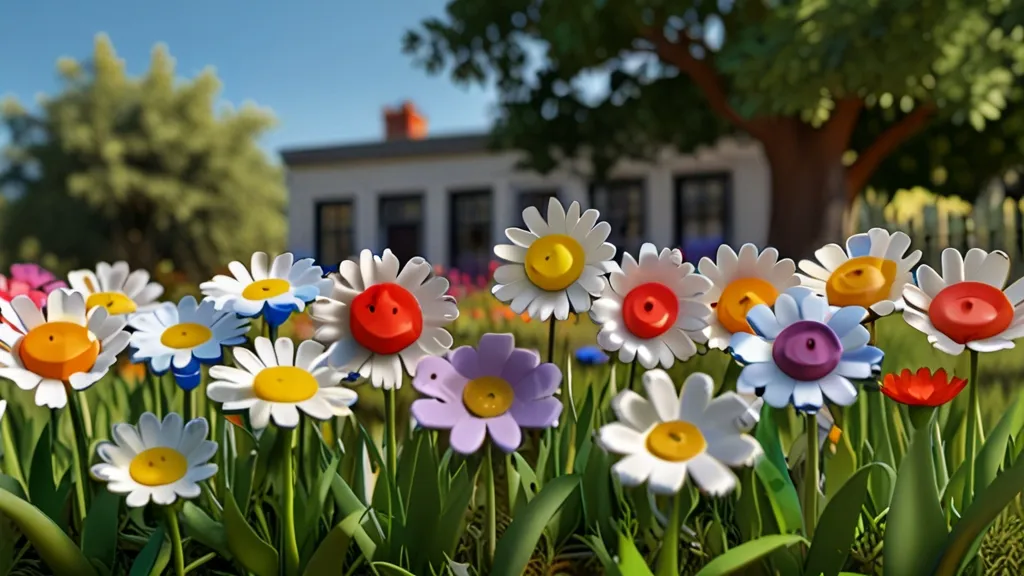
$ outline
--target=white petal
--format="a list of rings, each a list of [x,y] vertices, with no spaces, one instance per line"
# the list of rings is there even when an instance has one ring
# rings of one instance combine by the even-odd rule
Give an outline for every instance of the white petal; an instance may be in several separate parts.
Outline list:
[[[687,463],[688,472],[700,489],[712,496],[720,496],[730,493],[735,489],[737,482],[735,475],[723,464],[711,456],[705,453],[697,456]]]
[[[665,371],[659,369],[645,372],[642,378],[648,399],[661,420],[665,422],[676,420],[679,410],[679,398],[676,392],[674,383]]]

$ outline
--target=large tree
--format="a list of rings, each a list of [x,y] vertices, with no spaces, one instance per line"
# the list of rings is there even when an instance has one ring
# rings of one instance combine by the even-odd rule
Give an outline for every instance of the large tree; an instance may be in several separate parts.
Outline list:
[[[132,266],[151,269],[167,258],[194,280],[204,278],[234,258],[245,258],[256,249],[278,250],[283,242],[285,191],[282,172],[258,146],[258,139],[274,124],[270,113],[247,105],[238,110],[218,110],[219,81],[211,70],[188,81],[177,80],[173,61],[161,45],[153,51],[149,70],[138,78],[130,78],[107,37],[99,36],[89,62],[61,59],[57,68],[65,89],[58,95],[44,100],[35,115],[13,100],[5,103],[2,114],[11,137],[0,182],[12,198],[2,212],[0,246],[7,260],[24,257],[26,248],[39,255],[55,255],[64,266],[92,266],[96,260],[126,259]]]
[[[444,17],[427,20],[405,37],[405,50],[431,73],[449,72],[458,84],[495,82],[500,94],[500,114],[494,130],[496,145],[527,151],[527,166],[545,172],[567,157],[589,157],[599,179],[621,158],[648,158],[668,144],[687,152],[725,136],[746,135],[762,143],[771,171],[772,198],[769,242],[786,255],[801,256],[841,234],[843,209],[882,171],[897,181],[943,188],[973,186],[1022,158],[1021,120],[999,122],[1022,97],[1019,80],[1024,73],[1023,29],[1017,26],[1020,0],[451,0]],[[608,75],[607,91],[596,99],[580,90],[579,80]],[[906,142],[914,145],[912,158],[896,154]],[[933,138],[917,137],[924,130]]]

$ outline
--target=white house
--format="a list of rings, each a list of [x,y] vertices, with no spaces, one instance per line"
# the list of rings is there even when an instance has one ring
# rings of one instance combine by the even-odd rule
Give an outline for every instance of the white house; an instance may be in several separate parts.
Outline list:
[[[420,254],[431,262],[475,275],[486,271],[493,245],[505,241],[504,228],[522,225],[521,212],[528,206],[537,206],[545,215],[548,199],[555,194],[565,205],[578,200],[584,208],[597,208],[613,229],[609,241],[634,254],[645,240],[661,247],[682,247],[689,261],[714,252],[722,241],[736,247],[746,241],[763,245],[768,233],[770,171],[758,144],[729,140],[690,156],[667,152],[653,163],[622,163],[603,187],[591,184],[578,164],[543,175],[515,169],[518,153],[489,151],[487,134],[426,137],[425,122],[408,102],[397,110],[384,110],[387,138],[380,142],[283,151],[289,194],[289,249],[300,257],[312,257],[330,267],[368,247],[377,253],[388,247],[404,260]]]

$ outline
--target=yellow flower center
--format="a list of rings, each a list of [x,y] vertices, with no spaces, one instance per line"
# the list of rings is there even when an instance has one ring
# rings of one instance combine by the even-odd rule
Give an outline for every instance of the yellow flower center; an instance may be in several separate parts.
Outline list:
[[[508,411],[514,399],[514,392],[510,384],[500,377],[486,376],[471,380],[466,385],[463,392],[463,403],[472,414],[481,418],[491,418],[499,416]]]
[[[706,440],[700,430],[691,423],[680,421],[671,421],[657,424],[647,436],[646,445],[649,452],[660,459],[672,462],[682,462],[687,461],[704,452],[707,446]]]
[[[581,276],[585,263],[585,253],[578,241],[567,235],[554,234],[542,237],[535,241],[527,250],[525,261],[525,268],[528,277],[533,284],[547,291],[558,291],[567,288]]]
[[[253,379],[253,391],[257,398],[268,402],[281,403],[299,403],[314,397],[320,388],[316,378],[306,370],[292,366],[279,366],[262,369]]]
[[[86,304],[88,310],[98,307],[106,308],[109,315],[120,315],[134,313],[137,309],[136,303],[129,297],[125,294],[120,292],[99,292],[91,294],[87,299]]]
[[[284,294],[290,290],[291,286],[289,282],[282,279],[273,278],[256,281],[250,284],[242,291],[242,296],[248,300],[258,301],[275,297]]]
[[[188,464],[186,457],[175,449],[164,447],[146,449],[134,457],[130,463],[129,470],[130,475],[134,481],[145,486],[161,486],[171,484],[181,479],[187,474]]]
[[[775,287],[769,282],[760,278],[742,278],[729,283],[723,291],[715,307],[717,317],[719,321],[730,333],[754,333],[746,319],[747,314],[755,306],[762,304],[773,306],[779,294]]]
[[[165,346],[176,349],[190,349],[209,341],[212,336],[212,331],[206,326],[195,323],[179,323],[164,330],[160,339],[161,343]]]
[[[18,350],[19,357],[28,370],[45,378],[67,381],[72,374],[88,371],[93,367],[100,352],[100,342],[83,326],[69,322],[48,322],[37,326],[29,331],[21,341]]]
[[[850,259],[833,271],[826,283],[826,293],[829,303],[834,306],[859,306],[867,308],[876,303],[888,299],[897,273],[897,267],[895,261],[869,256],[863,256]]]

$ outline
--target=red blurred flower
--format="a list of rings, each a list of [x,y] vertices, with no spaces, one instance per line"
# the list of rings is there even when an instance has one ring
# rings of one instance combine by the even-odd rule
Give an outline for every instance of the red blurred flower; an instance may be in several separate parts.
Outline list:
[[[935,407],[946,403],[953,399],[967,384],[967,380],[955,377],[950,378],[944,369],[939,369],[933,374],[929,368],[921,367],[915,374],[906,368],[899,374],[887,374],[884,378],[881,389],[884,394],[898,402],[906,405]]]
[[[27,295],[39,307],[45,306],[48,294],[56,289],[68,287],[66,283],[57,279],[55,275],[37,264],[23,263],[10,265],[10,277],[0,276],[0,297],[8,301],[19,295]]]
[[[496,270],[501,264],[500,262],[494,260],[490,260],[488,266],[488,277],[492,278]]]

